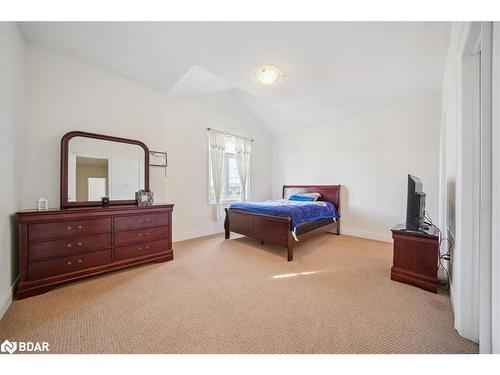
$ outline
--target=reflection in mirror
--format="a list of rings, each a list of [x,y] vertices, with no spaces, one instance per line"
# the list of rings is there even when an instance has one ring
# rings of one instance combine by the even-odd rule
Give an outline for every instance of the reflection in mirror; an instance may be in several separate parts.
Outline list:
[[[69,141],[68,164],[68,202],[100,201],[102,197],[108,197],[112,200],[134,200],[136,191],[144,188],[144,149],[137,145],[83,137],[74,137]]]
[[[108,159],[92,158],[88,157],[76,156],[76,201],[96,201],[108,196]]]

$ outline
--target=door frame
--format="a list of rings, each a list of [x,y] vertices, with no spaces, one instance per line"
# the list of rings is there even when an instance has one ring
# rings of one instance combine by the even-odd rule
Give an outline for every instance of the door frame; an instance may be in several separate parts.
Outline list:
[[[497,319],[491,319],[491,352],[500,354],[500,319],[497,318],[500,316],[500,231],[497,229],[500,228],[500,109],[498,104],[492,107],[492,211],[492,228],[496,228],[492,232],[491,276],[491,316]],[[492,33],[492,103],[500,103],[500,22],[493,22]]]
[[[480,353],[492,353],[492,250],[492,134],[492,22],[481,22],[481,102],[480,113],[481,113],[480,130],[480,199],[479,222],[480,226],[479,233],[479,335]]]
[[[457,156],[456,227],[456,243],[454,258],[454,287],[453,292],[455,319],[455,327],[462,336],[480,343],[480,353],[492,353],[492,269],[491,264],[492,246],[492,100],[491,80],[492,76],[492,22],[469,22],[465,28],[459,63],[459,72],[460,92],[458,145]]]
[[[479,152],[479,129],[476,122],[477,118],[477,107],[478,99],[476,95],[478,91],[474,86],[478,58],[477,49],[481,34],[481,22],[472,22],[467,24],[459,59],[459,83],[460,100],[458,115],[459,119],[457,159],[456,210],[456,240],[453,258],[455,327],[461,335],[475,342],[479,341],[479,239],[478,233],[479,225],[479,185],[478,176],[480,164]]]

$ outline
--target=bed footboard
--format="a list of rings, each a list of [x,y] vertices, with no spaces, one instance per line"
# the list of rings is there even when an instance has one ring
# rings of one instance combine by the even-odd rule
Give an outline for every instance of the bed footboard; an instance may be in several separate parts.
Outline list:
[[[234,232],[266,242],[285,247],[287,250],[287,257],[288,261],[293,260],[293,241],[290,229],[290,223],[291,219],[287,217],[280,217],[249,212],[225,208],[226,216],[224,224],[226,240],[230,238],[230,232]]]

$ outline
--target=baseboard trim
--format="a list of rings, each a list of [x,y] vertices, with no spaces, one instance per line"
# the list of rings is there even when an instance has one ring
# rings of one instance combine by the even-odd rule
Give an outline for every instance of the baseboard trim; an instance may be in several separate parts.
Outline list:
[[[341,234],[364,238],[374,240],[393,243],[392,242],[392,236],[389,234],[383,234],[371,232],[367,232],[353,229],[349,228],[343,228],[341,225]]]
[[[341,234],[357,237],[392,243],[392,236],[389,234],[386,235],[378,233],[361,231],[353,229],[341,227]],[[224,233],[224,228],[207,228],[202,230],[178,234],[173,236],[173,243],[178,242],[217,234]]]
[[[13,300],[15,287],[19,279],[19,277],[17,277],[13,284],[11,286],[9,290],[5,293],[0,302],[0,320],[3,318]]]
[[[173,239],[173,243],[178,242],[196,238],[208,236],[216,234],[224,233],[224,229],[222,227],[220,228],[208,228],[196,231],[183,233],[179,234],[174,234]]]

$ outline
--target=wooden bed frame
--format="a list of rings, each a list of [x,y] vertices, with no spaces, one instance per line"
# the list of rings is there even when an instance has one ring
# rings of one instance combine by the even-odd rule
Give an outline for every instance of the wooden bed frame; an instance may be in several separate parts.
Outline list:
[[[291,218],[249,212],[237,209],[225,208],[226,216],[224,224],[225,232],[225,239],[230,239],[230,231],[260,240],[262,245],[266,242],[282,246],[287,249],[287,257],[288,261],[293,261],[293,255],[294,241],[290,227]],[[283,185],[282,198],[286,199],[293,194],[311,192],[317,192],[321,194],[320,201],[327,201],[333,203],[340,215],[340,195],[341,185]],[[336,234],[340,235],[340,219],[335,222],[327,220],[320,223],[321,226],[312,227],[308,223],[304,223],[297,226],[296,234],[299,240],[303,240],[315,234],[320,233],[329,232],[336,228]]]

